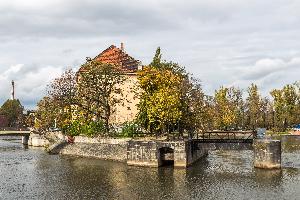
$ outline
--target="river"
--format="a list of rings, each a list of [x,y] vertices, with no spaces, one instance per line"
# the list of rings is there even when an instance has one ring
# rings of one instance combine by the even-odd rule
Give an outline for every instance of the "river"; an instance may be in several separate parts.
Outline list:
[[[22,145],[19,140],[0,138],[0,199],[107,199],[229,199],[300,199],[300,148],[292,148],[282,154],[283,170],[265,170],[253,168],[253,151],[211,151],[206,158],[187,169],[174,169],[170,167],[154,168],[130,167],[123,163],[59,155],[49,155],[40,148],[28,148]]]

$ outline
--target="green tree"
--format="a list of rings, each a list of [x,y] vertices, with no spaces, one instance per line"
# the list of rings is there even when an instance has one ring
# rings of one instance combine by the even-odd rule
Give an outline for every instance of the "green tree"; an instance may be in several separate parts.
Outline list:
[[[212,128],[212,118],[211,111],[212,105],[210,101],[208,96],[204,94],[201,87],[200,80],[193,78],[189,78],[184,81],[182,85],[182,94],[183,100],[186,104],[183,108],[182,127],[189,131],[192,135],[195,131],[198,132],[204,132]]]
[[[24,123],[24,114],[23,116],[24,107],[23,107],[18,99],[13,99],[15,100],[8,100],[1,106],[0,110],[0,114],[5,116],[6,117],[8,121],[8,125],[11,127],[18,127],[23,125]]]
[[[214,101],[215,105],[215,113],[214,117],[215,127],[222,130],[228,130],[229,128],[233,128],[235,127],[236,119],[237,119],[236,112],[233,101],[232,100],[230,91],[232,91],[228,88],[222,87],[220,89],[215,91]]]
[[[275,89],[270,92],[270,93],[273,98],[274,120],[274,129],[278,131],[284,131],[284,127],[283,125],[285,120],[284,119],[284,101],[283,94],[282,90]]]
[[[126,78],[121,71],[114,66],[110,64],[101,63],[101,62],[93,60],[88,61],[81,67],[82,71],[78,75],[78,97],[79,101],[77,102],[78,108],[83,114],[88,121],[92,119],[96,121],[103,120],[105,128],[105,134],[109,135],[109,122],[111,114],[114,112],[114,105],[120,103],[124,100],[122,96],[122,91],[120,87],[124,82]]]
[[[42,133],[46,131],[50,128],[56,127],[57,126],[57,122],[56,120],[59,114],[59,109],[55,104],[53,99],[48,96],[45,96],[39,101],[37,105],[37,109],[35,115],[35,122],[34,127],[39,131]]]
[[[231,87],[230,87],[228,92],[230,104],[234,111],[235,118],[234,127],[236,130],[245,128],[245,119],[244,121],[245,115],[245,108],[244,101],[242,96],[242,92],[239,88]]]
[[[187,75],[184,69],[176,63],[163,61],[161,59],[161,53],[160,48],[158,48],[152,61],[149,66],[146,67],[138,73],[139,87],[140,85],[139,95],[140,101],[138,105],[139,112],[138,115],[138,122],[147,130],[151,132],[170,132],[171,129],[177,128],[181,132],[183,131],[181,126],[184,113],[187,108],[187,104],[184,100],[184,85]]]
[[[283,89],[276,89],[271,91],[271,96],[273,97],[274,107],[274,120],[275,130],[281,131],[285,131],[287,128],[299,123],[299,116],[298,118],[299,110],[299,94],[297,90],[297,86],[296,84],[292,85],[289,84],[285,86],[284,85]]]
[[[255,129],[260,126],[262,125],[261,103],[261,98],[258,89],[257,85],[256,85],[252,83],[248,88],[247,93],[248,91],[248,96],[246,100],[246,112],[247,124],[248,128]]]
[[[76,91],[77,93],[76,74],[71,70],[67,70],[59,77],[54,79],[48,86],[47,91],[47,95],[43,99],[39,101],[37,105],[36,118],[36,122],[35,127],[41,131],[45,131],[53,127],[62,129],[72,123],[73,114],[76,110],[77,96]]]
[[[180,87],[181,81],[181,77],[175,74],[170,70],[162,69],[158,69],[147,67],[143,71],[139,73],[139,83],[142,90],[140,97],[140,102],[138,106],[140,111],[139,118],[146,129],[150,130],[161,131],[169,132],[169,127],[177,123],[181,118],[183,114],[181,108],[182,105]]]
[[[284,129],[285,129],[292,126],[296,124],[298,120],[297,111],[298,98],[296,89],[294,85],[291,85],[289,84],[283,87],[283,95],[285,107],[284,112]]]

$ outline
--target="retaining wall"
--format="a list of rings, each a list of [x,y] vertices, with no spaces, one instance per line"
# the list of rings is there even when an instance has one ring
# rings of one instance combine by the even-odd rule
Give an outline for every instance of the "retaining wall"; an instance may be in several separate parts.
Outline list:
[[[79,136],[75,136],[74,143],[63,146],[63,147],[59,152],[60,154],[69,155],[73,155],[87,157],[91,157],[108,160],[113,160],[117,161],[126,162],[127,158],[127,143],[128,139],[109,139],[91,138]]]
[[[157,167],[161,166],[163,163],[162,159],[166,156],[160,154],[162,153],[161,149],[164,148],[172,149],[173,153],[174,167],[187,167],[198,160],[203,156],[207,155],[207,150],[204,145],[196,144],[191,141],[128,141],[127,154],[127,164],[130,165],[140,166]]]

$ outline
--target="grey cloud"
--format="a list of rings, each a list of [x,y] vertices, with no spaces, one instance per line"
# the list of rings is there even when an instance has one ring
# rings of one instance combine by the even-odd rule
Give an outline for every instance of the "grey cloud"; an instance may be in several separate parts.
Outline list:
[[[0,78],[12,66],[20,64],[24,65],[18,73],[5,74],[5,79],[0,80],[0,91],[2,96],[9,97],[9,89],[10,79],[23,82],[18,94],[27,105],[34,105],[43,92],[46,82],[68,66],[78,68],[84,61],[87,56],[91,57],[95,56],[110,45],[125,42],[125,48],[128,53],[146,64],[150,62],[157,46],[161,46],[164,59],[173,61],[186,66],[187,70],[202,80],[204,90],[210,94],[221,85],[234,85],[242,87],[246,87],[252,82],[260,84],[264,91],[299,79],[299,77],[287,70],[294,70],[299,73],[297,60],[300,56],[300,5],[300,1],[272,0],[241,0],[205,0],[201,1],[195,0],[186,1],[160,0],[143,1],[137,0],[118,0],[114,1],[98,0],[30,0],[22,1],[12,0],[0,2]],[[273,64],[267,65],[261,61],[268,59],[272,60]],[[42,76],[44,80],[35,77]]]

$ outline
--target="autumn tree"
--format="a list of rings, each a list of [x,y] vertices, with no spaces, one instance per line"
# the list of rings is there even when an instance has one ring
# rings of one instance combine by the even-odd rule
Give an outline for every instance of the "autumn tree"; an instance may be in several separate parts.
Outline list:
[[[248,88],[247,93],[248,91],[248,96],[246,100],[246,112],[247,124],[248,128],[254,129],[260,126],[262,122],[261,113],[261,98],[258,89],[257,85],[256,85],[252,83]]]
[[[200,80],[191,77],[185,80],[182,85],[182,95],[183,99],[186,104],[183,108],[183,115],[182,120],[184,128],[190,132],[188,133],[199,132],[204,132],[212,128],[213,124],[212,125],[213,120],[212,111],[212,104],[209,96],[205,95],[200,84]]]
[[[171,128],[177,127],[179,130],[180,126],[179,125],[183,118],[183,114],[186,109],[187,105],[183,98],[184,94],[182,85],[187,77],[184,69],[175,63],[163,61],[161,59],[161,55],[160,48],[158,48],[152,62],[140,72],[138,74],[139,85],[141,89],[139,96],[140,100],[138,107],[139,111],[138,116],[138,120],[145,129],[151,132],[170,132]]]
[[[270,94],[273,98],[274,110],[274,121],[275,129],[281,131],[285,131],[287,128],[299,123],[299,94],[297,90],[297,86],[296,84],[292,85],[289,84],[285,86],[284,85],[283,89],[276,89],[272,90]]]
[[[0,110],[0,114],[4,116],[8,121],[8,125],[11,127],[15,127],[22,126],[24,123],[24,113],[23,115],[24,108],[18,99],[13,99],[15,100],[8,100],[1,106]]]
[[[114,105],[120,103],[123,99],[122,95],[122,91],[120,87],[125,81],[125,76],[123,76],[122,72],[114,66],[110,64],[101,63],[101,62],[93,60],[88,60],[83,66],[82,64],[81,70],[78,75],[78,98],[79,100],[77,104],[79,110],[81,110],[86,119],[89,120],[93,119],[97,121],[98,120],[103,120],[105,125],[105,133],[108,134],[109,132],[109,122],[111,114],[114,112]]]
[[[234,111],[234,116],[235,114],[234,121],[234,129],[238,130],[239,129],[244,129],[245,125],[245,119],[244,121],[245,115],[245,104],[242,95],[242,90],[238,89],[240,88],[230,87],[228,90],[228,94],[230,105]]]
[[[283,87],[283,95],[285,107],[284,112],[285,119],[284,122],[284,127],[285,129],[296,124],[297,123],[299,118],[297,115],[298,96],[297,93],[295,86],[290,84],[288,84]]]
[[[215,127],[222,130],[227,130],[230,128],[234,128],[237,117],[236,114],[236,110],[234,106],[234,104],[231,97],[230,89],[225,87],[221,87],[220,89],[215,91],[214,100],[215,108],[214,119]]]
[[[42,133],[46,131],[50,128],[54,128],[56,125],[56,120],[59,114],[59,108],[55,105],[54,101],[51,97],[47,96],[45,96],[39,101],[37,105],[37,109],[35,115],[35,122],[34,127],[39,131]]]
[[[177,123],[181,118],[183,114],[181,108],[182,104],[180,97],[181,94],[180,91],[181,78],[170,70],[160,70],[150,67],[146,67],[143,71],[139,73],[139,81],[142,91],[140,95],[140,102],[138,106],[140,111],[139,118],[144,126],[149,130],[162,131],[168,132],[170,126]]]
[[[59,113],[56,117],[57,122],[60,128],[71,123],[72,119],[72,116],[75,110],[75,106],[77,102],[77,94],[76,96],[77,89],[76,76],[75,72],[71,69],[67,69],[60,77],[54,79],[48,87],[48,95],[53,102],[54,106],[56,106]]]
[[[36,119],[36,128],[42,130],[46,130],[55,126],[62,129],[70,124],[72,120],[73,114],[75,110],[75,106],[77,102],[77,93],[76,95],[77,90],[76,79],[75,73],[71,70],[67,70],[59,77],[54,79],[48,86],[47,91],[47,95],[43,99],[39,101],[37,105]]]

